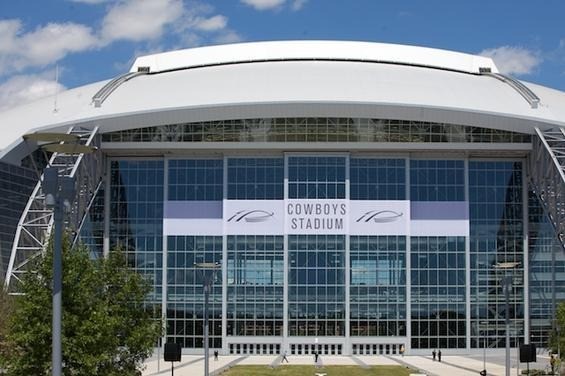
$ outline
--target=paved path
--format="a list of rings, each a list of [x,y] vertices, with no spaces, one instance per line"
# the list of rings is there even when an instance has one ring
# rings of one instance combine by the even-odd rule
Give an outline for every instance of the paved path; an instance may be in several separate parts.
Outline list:
[[[334,356],[320,356],[321,365],[355,365],[360,366],[365,365],[369,366],[378,365],[399,365],[408,366],[429,376],[477,376],[479,371],[483,369],[482,359],[474,357],[443,355],[442,362],[433,361],[431,357],[425,356]],[[211,357],[209,370],[212,376],[219,375],[220,370],[236,365],[262,365],[266,367],[275,366],[280,366],[280,357],[276,355],[223,355],[216,361]],[[204,374],[204,356],[183,355],[181,363],[175,363],[175,376],[197,376]],[[158,363],[155,357],[146,361],[146,368],[142,376],[165,376],[171,374],[171,364],[160,361],[160,372],[158,368]],[[314,359],[312,355],[304,356],[288,355],[289,365],[314,365]],[[486,366],[489,376],[504,376],[504,365],[499,363],[487,362]],[[516,368],[512,368],[511,375],[517,375]]]

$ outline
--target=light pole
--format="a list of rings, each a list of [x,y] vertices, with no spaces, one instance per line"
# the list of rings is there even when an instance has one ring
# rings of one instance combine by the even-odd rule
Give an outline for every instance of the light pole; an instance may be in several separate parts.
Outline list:
[[[510,327],[509,304],[509,295],[510,289],[512,285],[512,276],[507,276],[506,273],[507,270],[516,268],[520,263],[518,262],[503,262],[495,264],[495,269],[501,269],[505,271],[505,275],[502,280],[502,284],[504,289],[505,295],[505,330],[506,334],[505,343],[506,350],[505,359],[505,375],[510,376]]]
[[[478,331],[483,333],[483,370],[481,374],[482,376],[483,372],[485,376],[486,376],[487,372],[486,371],[486,350],[488,343],[488,334],[489,336],[488,329],[488,321],[481,321],[480,320],[479,325],[484,326],[486,326],[486,332],[484,329]]]
[[[43,174],[42,189],[45,196],[45,206],[53,211],[53,229],[54,233],[53,254],[52,329],[52,376],[62,376],[62,268],[62,237],[64,225],[63,221],[65,210],[70,208],[75,196],[75,179],[70,176],[59,176],[59,169],[49,166],[44,169]],[[96,151],[95,147],[79,144],[79,137],[71,134],[47,133],[26,134],[23,139],[39,142],[49,142],[51,143],[38,146],[47,151],[74,154],[84,154]]]
[[[209,376],[209,315],[208,311],[209,297],[210,290],[214,281],[215,273],[222,266],[218,263],[208,263],[204,262],[202,263],[195,263],[194,266],[198,269],[202,270],[203,274],[203,284],[205,300],[204,303],[204,372],[204,376]]]

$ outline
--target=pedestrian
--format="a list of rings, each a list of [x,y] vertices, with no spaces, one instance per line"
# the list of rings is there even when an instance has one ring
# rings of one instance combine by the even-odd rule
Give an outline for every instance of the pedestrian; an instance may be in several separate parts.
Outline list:
[[[214,350],[214,360],[217,361],[218,359],[218,357],[219,353],[217,349],[215,352]]]
[[[318,362],[318,358],[319,356],[317,351],[315,351],[314,354],[315,364],[319,363]]]
[[[288,363],[289,363],[288,359],[287,358],[287,353],[288,352],[284,351],[282,361],[281,359],[281,363],[285,361]]]
[[[403,358],[405,350],[404,345],[402,345],[401,344],[400,349],[399,351],[401,355]]]
[[[438,355],[437,353],[438,357],[438,361],[441,362],[441,357],[442,355],[441,350],[438,350]]]
[[[436,359],[436,352],[435,348],[432,352],[433,361],[437,360]]]
[[[555,366],[556,360],[554,354],[550,354],[550,358],[551,374],[554,375],[555,373]]]

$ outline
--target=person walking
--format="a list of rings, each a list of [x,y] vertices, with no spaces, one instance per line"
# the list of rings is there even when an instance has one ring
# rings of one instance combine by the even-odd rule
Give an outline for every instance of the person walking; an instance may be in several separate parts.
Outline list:
[[[214,360],[217,361],[218,359],[218,357],[219,353],[217,349],[215,352],[214,350]]]
[[[314,352],[314,356],[315,364],[319,363],[318,362],[318,359],[319,355],[317,351]]]
[[[402,345],[401,344],[400,349],[399,351],[401,355],[403,358],[405,350],[404,345]]]
[[[287,353],[288,352],[284,351],[282,360],[281,361],[282,364],[285,360],[288,364],[289,362],[287,358]]]
[[[432,352],[433,361],[437,360],[436,359],[436,351],[434,348]]]
[[[438,361],[441,362],[441,357],[442,355],[441,350],[438,350]]]

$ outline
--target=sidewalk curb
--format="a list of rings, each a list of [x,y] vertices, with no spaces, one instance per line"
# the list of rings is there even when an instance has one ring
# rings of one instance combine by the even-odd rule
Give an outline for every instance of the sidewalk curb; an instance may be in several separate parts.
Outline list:
[[[356,356],[351,356],[352,360],[357,364],[363,368],[365,369],[369,369],[371,367]]]
[[[272,368],[276,368],[282,364],[282,355],[279,355],[271,362],[270,367]]]
[[[416,369],[419,373],[422,373],[428,376],[441,376],[437,374],[426,370],[416,366],[410,364],[400,359],[385,355],[382,355],[385,357],[402,365],[408,367],[412,369]]]
[[[248,356],[245,356],[235,359],[227,364],[211,372],[210,371],[210,376],[215,376],[219,375],[225,371],[226,370],[236,365],[245,359],[249,357]]]
[[[478,370],[463,366],[453,363],[447,361],[443,361],[441,362],[451,366],[465,370],[472,372],[476,372],[478,375],[481,370]],[[493,376],[493,375],[487,372],[487,376]]]

